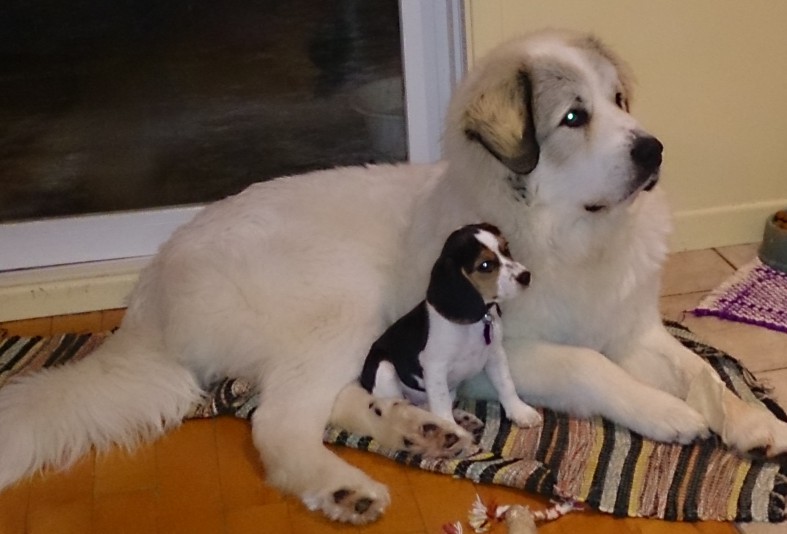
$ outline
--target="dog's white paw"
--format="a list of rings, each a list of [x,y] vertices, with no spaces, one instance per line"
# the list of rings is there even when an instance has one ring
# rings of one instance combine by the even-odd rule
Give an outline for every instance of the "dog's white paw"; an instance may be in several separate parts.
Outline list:
[[[672,443],[688,444],[698,439],[705,439],[711,434],[706,419],[697,411],[681,400],[664,394],[657,403],[650,406],[650,412],[640,415],[635,424],[626,426],[648,438],[658,441]]]
[[[787,454],[787,423],[779,420],[775,417],[771,415],[771,420],[769,425],[771,436],[771,441],[766,451],[767,457],[772,457]]]
[[[746,407],[725,423],[724,438],[727,445],[741,452],[748,453],[762,454],[768,457],[772,457],[787,453],[787,424],[779,420],[769,412],[762,408],[754,406],[744,406]]]
[[[484,422],[474,414],[460,409],[453,409],[453,416],[456,423],[472,434],[477,432],[484,428]]]
[[[434,458],[452,458],[471,455],[477,453],[479,448],[475,443],[473,435],[463,428],[455,423],[447,421],[441,418],[433,418],[430,420],[426,420],[405,432],[403,438],[403,443],[408,452]]]
[[[479,449],[475,443],[472,434],[453,421],[448,421],[420,408],[400,399],[376,399],[369,407],[378,417],[380,431],[375,433],[375,439],[388,448],[405,450],[411,453],[436,458],[451,458],[475,454]]]
[[[329,518],[335,521],[347,522],[360,525],[374,521],[379,518],[390,503],[390,498],[387,488],[381,484],[370,480],[362,485],[348,485],[335,489],[325,490],[317,493],[303,495],[302,500],[306,507],[313,511],[320,511]]]
[[[524,428],[528,428],[542,425],[542,417],[535,409],[523,402],[518,402],[506,408],[506,415],[518,426]]]

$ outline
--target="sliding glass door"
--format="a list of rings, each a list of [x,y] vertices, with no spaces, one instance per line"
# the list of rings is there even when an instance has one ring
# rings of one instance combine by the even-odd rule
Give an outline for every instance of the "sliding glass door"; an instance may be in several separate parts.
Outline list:
[[[204,204],[242,190],[251,183],[333,166],[402,161],[425,162],[438,160],[442,122],[449,95],[464,66],[461,1],[376,0],[212,1],[90,0],[68,7],[49,0],[33,0],[0,7],[0,126],[0,270],[150,255],[177,226],[188,220]]]

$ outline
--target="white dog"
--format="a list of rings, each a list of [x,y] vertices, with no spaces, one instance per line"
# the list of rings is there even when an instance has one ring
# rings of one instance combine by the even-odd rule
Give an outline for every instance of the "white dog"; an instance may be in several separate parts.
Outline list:
[[[466,225],[451,233],[431,271],[425,299],[391,325],[373,344],[365,360],[360,379],[361,386],[377,397],[406,399],[449,421],[459,422],[464,429],[474,430],[483,426],[474,415],[452,408],[456,390],[460,383],[485,371],[510,419],[519,426],[528,427],[540,424],[542,416],[518,397],[508,366],[507,357],[503,348],[500,303],[519,295],[530,283],[530,273],[511,257],[508,245],[498,228],[488,223]]]
[[[445,162],[438,165],[343,168],[261,183],[236,196],[209,206],[168,241],[140,278],[121,328],[94,354],[78,363],[22,377],[0,390],[0,488],[46,465],[66,466],[93,446],[130,445],[176,426],[208,382],[223,376],[249,376],[260,383],[260,405],[252,417],[253,434],[270,482],[332,518],[360,523],[375,519],[390,501],[385,487],[332,454],[320,441],[330,417],[394,447],[408,440],[415,452],[451,455],[472,445],[467,439],[448,444],[446,422],[412,405],[377,402],[381,415],[369,409],[373,400],[361,387],[342,389],[358,377],[366,353],[377,334],[422,298],[430,267],[447,233],[471,219],[497,224],[509,239],[512,251],[534,274],[528,293],[505,306],[506,348],[518,392],[528,402],[583,416],[599,414],[655,440],[687,442],[716,430],[728,445],[742,451],[764,446],[771,455],[787,450],[787,425],[729,393],[705,363],[666,333],[657,310],[660,267],[667,253],[668,210],[657,182],[663,147],[629,113],[631,81],[622,63],[594,38],[549,31],[504,44],[479,63],[454,94],[445,131]],[[479,380],[468,391],[482,396],[494,391]]]

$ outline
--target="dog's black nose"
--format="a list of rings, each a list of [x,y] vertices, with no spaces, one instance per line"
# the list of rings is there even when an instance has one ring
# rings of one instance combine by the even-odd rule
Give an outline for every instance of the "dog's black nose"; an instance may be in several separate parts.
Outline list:
[[[634,163],[641,169],[649,174],[655,172],[660,166],[662,162],[662,156],[663,146],[661,142],[654,137],[648,136],[638,136],[634,140],[630,154]]]
[[[527,286],[530,284],[531,276],[530,272],[526,271],[521,272],[516,278],[517,282],[523,286]]]

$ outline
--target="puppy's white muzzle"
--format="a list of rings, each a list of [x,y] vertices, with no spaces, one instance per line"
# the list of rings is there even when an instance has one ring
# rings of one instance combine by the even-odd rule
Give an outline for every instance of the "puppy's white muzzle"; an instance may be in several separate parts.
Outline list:
[[[512,261],[505,261],[502,266],[501,273],[498,282],[498,299],[500,301],[512,298],[529,286],[531,278],[531,274],[522,264]]]

